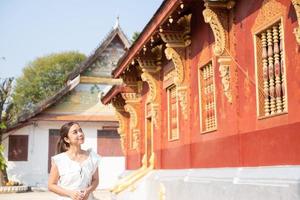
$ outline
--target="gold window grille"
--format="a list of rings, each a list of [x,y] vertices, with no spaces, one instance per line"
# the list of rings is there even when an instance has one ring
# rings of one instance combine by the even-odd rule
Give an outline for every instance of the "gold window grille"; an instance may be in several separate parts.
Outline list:
[[[258,33],[255,34],[256,52],[256,60],[257,82],[256,87],[258,99],[258,117],[266,117],[280,114],[288,112],[287,111],[286,82],[285,75],[284,49],[283,34],[283,30],[282,21],[277,21],[279,22],[274,23]]]
[[[179,138],[179,134],[178,115],[178,104],[177,97],[176,86],[174,85],[171,86],[167,88],[168,107],[168,139],[171,140],[175,140]]]
[[[200,118],[200,122],[201,132],[203,133],[213,131],[217,129],[216,105],[215,90],[214,69],[212,62],[211,62],[206,65],[200,68],[199,69],[199,92]]]

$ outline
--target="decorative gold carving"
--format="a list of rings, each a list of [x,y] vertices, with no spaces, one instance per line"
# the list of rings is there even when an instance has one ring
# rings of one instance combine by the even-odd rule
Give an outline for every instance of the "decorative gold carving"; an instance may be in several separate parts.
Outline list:
[[[124,126],[125,128],[124,123],[125,125],[123,118],[123,117],[117,110],[115,113],[117,119],[119,123],[119,127],[118,130],[117,130],[120,135],[124,134],[125,131]]]
[[[181,106],[183,116],[186,121],[188,117],[188,110],[187,112],[188,105],[187,88],[186,86],[182,86],[180,87],[176,87],[177,91],[177,99],[178,97],[180,108]]]
[[[119,127],[118,130],[117,130],[120,136],[121,147],[124,154],[126,153],[126,141],[125,130],[125,126],[124,117],[117,111],[116,112],[115,111],[116,117],[119,123]]]
[[[140,136],[140,130],[138,129],[133,129],[132,132],[133,139],[132,144],[132,148],[135,149],[139,150]]]
[[[140,131],[137,127],[138,123],[137,112],[136,108],[130,104],[126,104],[124,107],[126,112],[128,112],[130,115],[130,131],[132,135],[132,148],[135,149],[139,150],[140,136]]]
[[[292,0],[292,3],[295,9],[297,17],[298,25],[298,27],[294,29],[294,33],[296,37],[296,41],[297,41],[299,45],[300,43],[300,0]]]
[[[232,95],[230,85],[230,70],[231,58],[229,57],[223,57],[223,56],[218,59],[219,65],[220,63],[219,69],[221,80],[223,87],[223,91],[229,103],[232,103]]]
[[[166,31],[162,33],[159,33],[161,37],[162,40],[166,43],[166,47],[186,47],[190,45],[191,44],[190,40],[186,41],[185,42],[185,37],[183,33],[182,32],[174,31]]]
[[[162,40],[166,43],[166,47],[186,47],[190,45],[191,43],[190,35],[191,27],[190,23],[192,14],[191,14],[181,17],[177,22],[178,24],[183,27],[183,31],[164,31],[158,34],[160,35]]]
[[[207,8],[203,11],[204,21],[207,23],[209,23],[214,35],[215,41],[214,49],[214,53],[216,56],[220,56],[224,53],[226,42],[226,37],[224,29],[216,13],[210,9],[208,8]]]
[[[141,95],[137,93],[123,93],[121,94],[123,98],[124,98],[126,102],[140,102],[141,100]]]
[[[158,92],[157,86],[157,82],[158,82],[154,77],[156,72],[157,73],[161,68],[162,67],[157,67],[156,64],[160,64],[161,60],[162,57],[161,52],[162,45],[160,45],[155,48],[151,49],[155,52],[156,56],[156,60],[151,60],[147,62],[147,60],[141,59],[142,58],[137,59],[141,68],[142,68],[143,73],[141,75],[141,79],[149,84],[149,93],[147,97],[146,104],[150,103],[151,112],[151,116],[153,120],[154,126],[157,127],[158,116],[158,112],[156,104],[157,98],[157,90]],[[153,64],[151,65],[151,67],[149,63]]]
[[[251,30],[252,30],[253,33],[260,31],[267,27],[273,23],[277,20],[284,15],[284,11],[286,10],[285,6],[275,0],[264,0],[258,14],[256,18],[253,26]]]
[[[166,57],[168,60],[172,60],[174,64],[176,72],[176,77],[174,77],[174,81],[176,85],[176,86],[182,83],[184,79],[184,68],[183,63],[181,59],[179,54],[172,48],[169,47],[165,49],[165,53]]]
[[[157,91],[157,81],[153,78],[154,77],[147,72],[144,72],[141,76],[142,80],[147,82],[149,86],[149,95],[148,95],[146,103],[150,103],[151,109],[151,116],[153,120],[153,123],[155,127],[158,127],[157,120],[158,122],[158,104],[156,103]]]
[[[158,73],[156,72],[160,71],[161,68],[162,67],[157,65],[157,61],[153,60],[147,60],[139,58],[137,60],[138,62],[140,67],[145,70],[149,72],[150,73]]]
[[[153,77],[152,75],[151,75],[147,72],[143,72],[141,76],[142,80],[147,82],[149,86],[150,94],[148,97],[147,102],[154,102],[157,94],[157,88],[156,81]]]
[[[127,111],[130,115],[130,129],[135,129],[138,123],[137,114],[137,112],[133,106],[129,104],[127,104],[124,106],[126,113]]]

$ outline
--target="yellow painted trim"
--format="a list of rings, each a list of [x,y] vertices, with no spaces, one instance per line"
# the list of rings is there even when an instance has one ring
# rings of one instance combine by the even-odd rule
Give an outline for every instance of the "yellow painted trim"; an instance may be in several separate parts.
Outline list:
[[[80,83],[97,84],[106,84],[121,85],[123,83],[122,79],[117,79],[102,77],[94,77],[84,76],[80,76]]]

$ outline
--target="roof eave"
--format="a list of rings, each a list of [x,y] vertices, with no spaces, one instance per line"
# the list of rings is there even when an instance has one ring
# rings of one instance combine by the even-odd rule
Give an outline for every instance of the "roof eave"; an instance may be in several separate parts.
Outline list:
[[[127,53],[119,60],[119,64],[115,70],[113,70],[112,74],[114,78],[118,78],[123,72],[127,66],[133,58],[140,50],[146,42],[150,39],[152,34],[159,28],[160,24],[159,22],[161,22],[165,20],[169,15],[172,12],[176,9],[181,2],[177,0],[165,0],[161,5],[153,16],[150,20],[146,25],[135,42],[132,45],[129,49]]]
[[[101,98],[101,102],[105,105],[109,104],[115,96],[122,92],[124,87],[124,85],[115,85]]]

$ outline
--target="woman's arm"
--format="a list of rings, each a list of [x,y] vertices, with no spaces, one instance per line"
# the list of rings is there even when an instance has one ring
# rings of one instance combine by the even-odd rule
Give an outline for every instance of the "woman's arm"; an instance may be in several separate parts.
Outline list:
[[[76,200],[82,200],[83,197],[80,191],[72,191],[64,189],[61,187],[57,185],[59,178],[58,168],[54,162],[52,162],[51,168],[48,181],[48,189],[53,192],[59,195],[64,196],[70,197],[71,199]]]
[[[99,183],[98,167],[97,167],[92,177],[91,185],[87,188],[86,189],[84,193],[85,195],[84,194],[84,199],[82,200],[88,199],[90,193],[92,193],[97,187]]]

